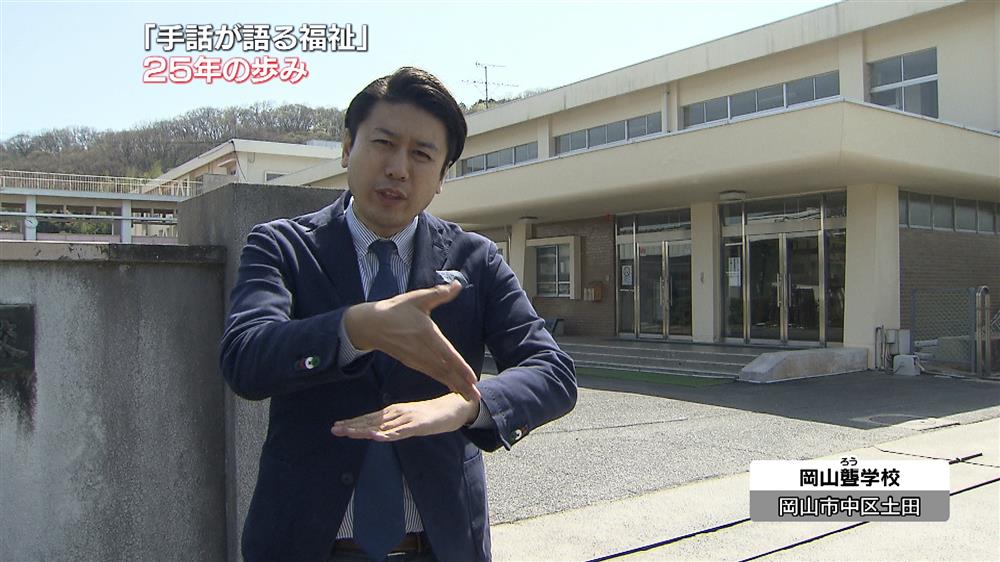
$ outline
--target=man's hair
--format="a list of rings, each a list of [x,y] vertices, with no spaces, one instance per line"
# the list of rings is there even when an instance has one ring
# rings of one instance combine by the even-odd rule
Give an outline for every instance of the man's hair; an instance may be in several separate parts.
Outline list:
[[[361,124],[369,115],[377,102],[382,101],[389,103],[410,103],[428,112],[440,120],[445,127],[447,134],[447,151],[446,160],[441,173],[444,174],[448,167],[455,163],[463,151],[467,133],[467,125],[460,107],[448,90],[437,78],[428,72],[414,67],[401,67],[390,75],[379,78],[372,82],[353,98],[345,114],[345,126],[349,133],[352,144]]]

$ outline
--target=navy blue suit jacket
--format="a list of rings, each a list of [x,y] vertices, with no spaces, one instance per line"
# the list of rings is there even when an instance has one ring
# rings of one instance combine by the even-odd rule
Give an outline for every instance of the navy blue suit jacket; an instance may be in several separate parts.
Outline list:
[[[245,560],[327,560],[349,500],[369,441],[335,437],[329,432],[334,422],[371,412],[393,403],[430,399],[449,392],[444,385],[397,362],[380,387],[372,371],[371,353],[342,369],[338,367],[339,329],[346,307],[365,301],[356,255],[344,214],[351,193],[347,192],[331,206],[305,216],[258,225],[251,230],[242,253],[238,279],[231,293],[231,311],[220,348],[222,374],[235,393],[250,400],[271,398],[268,429],[260,460],[258,480],[243,530],[242,549]],[[536,427],[569,412],[577,401],[574,363],[554,342],[492,241],[422,212],[418,221],[408,291],[444,282],[437,271],[460,270],[468,283],[456,299],[433,310],[432,319],[475,372],[481,372],[485,347],[489,348],[502,374],[482,380],[478,386],[497,430],[465,429],[435,436],[406,439],[393,443],[433,550],[440,561],[490,560],[490,541],[484,467],[481,452],[510,447]],[[318,356],[318,364],[304,359]]]

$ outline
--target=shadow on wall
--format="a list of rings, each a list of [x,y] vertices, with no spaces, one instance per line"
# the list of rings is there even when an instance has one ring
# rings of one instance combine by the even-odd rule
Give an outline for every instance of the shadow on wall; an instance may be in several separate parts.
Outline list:
[[[17,305],[5,304],[0,306],[0,414],[10,411],[14,412],[20,433],[30,433],[34,427],[37,376],[34,370],[34,308],[30,305]]]

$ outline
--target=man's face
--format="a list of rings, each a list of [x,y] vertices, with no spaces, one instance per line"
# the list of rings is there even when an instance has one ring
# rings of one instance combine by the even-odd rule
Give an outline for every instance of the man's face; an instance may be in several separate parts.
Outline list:
[[[373,232],[383,237],[390,237],[408,225],[412,219],[427,207],[435,195],[440,192],[443,181],[442,171],[447,153],[447,134],[444,124],[430,113],[408,103],[395,104],[379,101],[344,146],[341,164],[348,168],[348,185],[354,197],[353,206],[358,218]]]

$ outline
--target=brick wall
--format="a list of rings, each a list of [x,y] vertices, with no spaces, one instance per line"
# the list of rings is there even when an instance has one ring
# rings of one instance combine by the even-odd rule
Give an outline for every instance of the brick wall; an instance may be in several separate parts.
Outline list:
[[[616,334],[615,325],[614,232],[614,221],[601,217],[563,222],[535,225],[532,239],[574,235],[580,236],[581,271],[582,279],[581,287],[586,288],[590,283],[598,281],[604,283],[603,300],[599,302],[592,302],[551,297],[535,297],[532,302],[539,314],[546,318],[556,317],[565,318],[565,335],[575,335],[611,337]]]
[[[914,289],[964,288],[987,285],[991,292],[991,318],[1000,308],[1000,236],[981,234],[900,228],[900,298],[901,328],[911,328],[910,321],[911,294]]]

